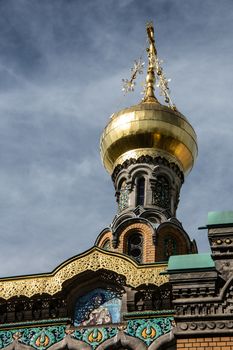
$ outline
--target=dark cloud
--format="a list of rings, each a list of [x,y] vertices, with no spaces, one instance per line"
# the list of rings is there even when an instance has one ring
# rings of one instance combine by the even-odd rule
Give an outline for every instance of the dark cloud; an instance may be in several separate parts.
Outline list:
[[[181,112],[187,116],[198,134],[199,157],[196,165],[183,186],[178,216],[189,234],[197,240],[201,251],[208,250],[206,231],[198,231],[197,227],[205,224],[208,210],[229,210],[233,207],[231,198],[233,173],[231,165],[231,154],[233,146],[231,114],[232,88],[233,75],[232,70],[233,52],[231,35],[233,28],[233,8],[232,1],[151,0],[144,2],[140,0],[87,0],[49,0],[45,1],[32,0],[0,1],[0,192],[1,276],[48,271],[65,259],[90,247],[101,230],[110,223],[116,212],[114,193],[110,178],[102,167],[99,157],[99,137],[111,113],[140,100],[140,80],[134,95],[123,97],[121,93],[121,79],[129,75],[132,62],[141,55],[146,46],[145,23],[152,19],[155,24],[157,45],[160,57],[165,60],[164,66],[167,76],[172,78],[171,86],[172,96]]]

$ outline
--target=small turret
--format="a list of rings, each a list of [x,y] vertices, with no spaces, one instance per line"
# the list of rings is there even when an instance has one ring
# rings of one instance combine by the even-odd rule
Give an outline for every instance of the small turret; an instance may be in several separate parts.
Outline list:
[[[148,63],[143,100],[138,104],[114,113],[104,130],[100,142],[100,151],[102,160],[106,169],[111,175],[115,187],[118,206],[118,212],[113,221],[110,228],[103,232],[98,238],[96,244],[101,247],[114,250],[131,256],[139,263],[159,261],[166,261],[172,254],[187,254],[197,251],[195,242],[191,242],[181,224],[176,218],[176,210],[178,205],[180,190],[186,175],[191,171],[197,156],[197,144],[195,131],[185,117],[180,113],[172,102],[169,93],[168,82],[161,66],[161,62],[158,58],[155,45],[153,24],[149,23],[147,27],[149,46],[147,50]],[[141,72],[144,63],[140,60],[135,62],[131,78],[124,80],[124,91],[133,91],[137,74]],[[155,82],[164,97],[167,106],[161,104],[155,96]]]
[[[189,173],[193,166],[197,155],[197,144],[195,131],[187,120],[176,108],[172,103],[168,91],[168,82],[165,77],[158,58],[155,46],[153,25],[148,24],[147,31],[149,41],[148,56],[148,66],[143,100],[138,104],[113,114],[101,137],[100,146],[101,157],[105,167],[112,177],[116,190],[116,195],[119,206],[119,211],[135,208],[139,205],[148,209],[156,208],[169,211],[169,215],[174,216],[178,202],[180,189],[185,175]],[[156,77],[169,106],[161,105],[154,94],[154,89]]]

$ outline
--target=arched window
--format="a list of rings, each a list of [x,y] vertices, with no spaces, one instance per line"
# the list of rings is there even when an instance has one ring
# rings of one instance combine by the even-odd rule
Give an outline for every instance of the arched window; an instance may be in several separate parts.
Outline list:
[[[140,205],[142,206],[144,205],[145,189],[145,179],[142,177],[140,177],[137,182],[136,195],[136,206]]]
[[[142,262],[143,252],[143,237],[140,233],[136,232],[134,232],[128,237],[127,244],[127,254],[133,258],[138,262],[140,263]]]
[[[171,236],[166,236],[164,240],[164,256],[165,260],[168,260],[170,256],[178,254],[177,253],[177,243],[175,239]]]
[[[155,183],[153,193],[153,204],[163,208],[170,208],[171,203],[171,193],[169,180],[165,176],[161,175],[159,175],[156,180]]]
[[[104,249],[108,251],[110,250],[110,239],[106,239],[103,244],[102,247],[102,249]]]
[[[164,235],[164,236],[159,238],[158,247],[158,255],[157,260],[160,261],[168,261],[169,257],[173,255],[177,255],[181,253],[178,248],[177,240],[172,234],[170,235]]]

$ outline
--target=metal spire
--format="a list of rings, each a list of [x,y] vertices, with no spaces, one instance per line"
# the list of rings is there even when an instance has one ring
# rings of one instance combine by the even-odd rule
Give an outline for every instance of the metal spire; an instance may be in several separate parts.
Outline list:
[[[166,78],[161,64],[163,61],[158,59],[157,52],[155,45],[154,32],[153,22],[149,22],[146,27],[149,45],[147,49],[148,63],[147,74],[144,86],[143,92],[144,98],[143,96],[142,102],[152,102],[159,103],[154,93],[156,82],[156,87],[158,87],[160,91],[160,95],[164,96],[165,103],[167,103],[170,108],[176,111],[177,110],[170,97],[168,84],[170,80]],[[137,75],[143,73],[143,69],[144,63],[141,56],[139,60],[135,60],[133,68],[131,68],[131,79],[122,79],[123,85],[122,91],[126,94],[126,93],[134,91]]]
[[[158,102],[158,101],[154,94],[154,87],[156,79],[155,76],[155,64],[157,56],[157,51],[155,45],[154,34],[154,30],[152,22],[151,22],[149,23],[148,23],[146,28],[149,42],[149,48],[147,48],[148,60],[148,67],[147,71],[146,82],[144,92],[145,92],[143,100],[145,102]]]

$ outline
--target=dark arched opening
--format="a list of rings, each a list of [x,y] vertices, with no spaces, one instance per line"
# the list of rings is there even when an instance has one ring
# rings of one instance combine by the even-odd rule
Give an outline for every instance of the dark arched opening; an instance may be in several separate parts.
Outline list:
[[[142,206],[144,205],[145,189],[145,179],[142,177],[140,177],[137,182],[136,200],[136,206],[140,205]]]
[[[127,244],[127,254],[140,263],[142,262],[143,252],[143,236],[138,232],[134,232],[128,237]]]
[[[110,239],[106,239],[103,244],[102,247],[102,249],[104,249],[108,251],[109,251],[111,246]]]
[[[154,185],[153,192],[153,204],[160,207],[168,209],[170,209],[171,205],[171,192],[170,183],[167,177],[163,175],[158,175]]]

